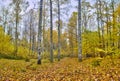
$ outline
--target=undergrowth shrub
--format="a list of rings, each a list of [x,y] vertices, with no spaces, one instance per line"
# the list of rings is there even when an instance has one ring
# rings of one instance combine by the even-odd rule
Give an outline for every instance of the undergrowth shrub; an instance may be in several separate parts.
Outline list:
[[[102,60],[101,58],[96,58],[98,59],[94,59],[91,64],[91,65],[95,67],[100,66],[100,64]]]
[[[25,58],[25,62],[30,62],[30,58]]]

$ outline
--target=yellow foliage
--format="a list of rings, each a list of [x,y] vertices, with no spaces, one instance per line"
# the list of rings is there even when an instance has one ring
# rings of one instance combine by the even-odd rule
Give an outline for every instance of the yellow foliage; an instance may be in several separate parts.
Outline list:
[[[2,27],[0,27],[0,54],[7,56],[14,56],[14,52],[15,48],[11,41],[11,37],[9,35],[5,35],[5,34]],[[28,48],[25,48],[21,46],[19,46],[18,49],[18,54],[17,52],[18,56],[25,58],[27,57],[29,52],[28,53]]]
[[[120,5],[119,3],[117,10],[118,15],[120,16]]]
[[[19,46],[18,50],[18,54],[16,55],[23,57],[23,58],[27,58],[29,54],[29,52],[28,48],[25,48],[21,46]]]
[[[0,27],[0,53],[3,54],[11,54],[12,53],[14,49],[12,43],[11,45],[10,38],[11,40],[10,36],[4,34],[2,27]]]

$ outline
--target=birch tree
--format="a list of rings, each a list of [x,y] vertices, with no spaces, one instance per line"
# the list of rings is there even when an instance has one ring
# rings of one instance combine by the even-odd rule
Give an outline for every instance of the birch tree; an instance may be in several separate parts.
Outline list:
[[[39,13],[39,17],[38,30],[38,60],[37,64],[41,64],[41,56],[42,48],[40,47],[42,47],[41,43],[42,35],[42,10],[43,4],[43,0],[40,0],[40,4]]]

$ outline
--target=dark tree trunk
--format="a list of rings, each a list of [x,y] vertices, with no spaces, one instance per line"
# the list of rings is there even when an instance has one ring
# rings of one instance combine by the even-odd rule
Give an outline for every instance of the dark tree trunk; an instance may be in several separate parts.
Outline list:
[[[61,45],[60,40],[60,7],[59,0],[58,1],[58,61],[60,61],[60,49]]]
[[[106,20],[107,32],[107,37],[109,37],[109,28],[108,30],[109,26],[108,19],[108,15],[109,11],[108,13],[108,7],[106,3],[106,18],[107,22]],[[108,52],[108,48],[109,44],[107,39],[106,44],[107,50]]]
[[[45,44],[46,43],[45,38],[45,32],[46,20],[46,15],[45,4],[45,0],[44,3],[43,10],[44,8],[43,17],[44,17],[43,20],[43,46],[44,52],[46,50],[45,47],[46,47]]]
[[[52,0],[50,0],[50,62],[53,62],[53,24],[52,11]]]

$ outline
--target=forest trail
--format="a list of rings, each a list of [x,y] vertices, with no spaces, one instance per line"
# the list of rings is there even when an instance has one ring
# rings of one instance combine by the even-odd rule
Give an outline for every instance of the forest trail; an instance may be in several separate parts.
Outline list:
[[[84,61],[79,63],[77,60],[77,58],[65,58],[61,60],[62,61],[51,63],[45,63],[41,65],[37,65],[34,60],[32,60],[29,62],[27,62],[19,60],[12,60],[0,59],[0,65],[3,65],[1,66],[0,67],[0,81],[91,81],[89,80],[95,81],[93,80],[100,81],[120,81],[120,64],[119,59],[114,59],[114,61],[113,61],[110,59],[105,58],[105,59],[98,58],[94,58],[86,60],[82,60]],[[99,61],[99,64],[96,63]],[[1,68],[4,67],[6,68]]]

